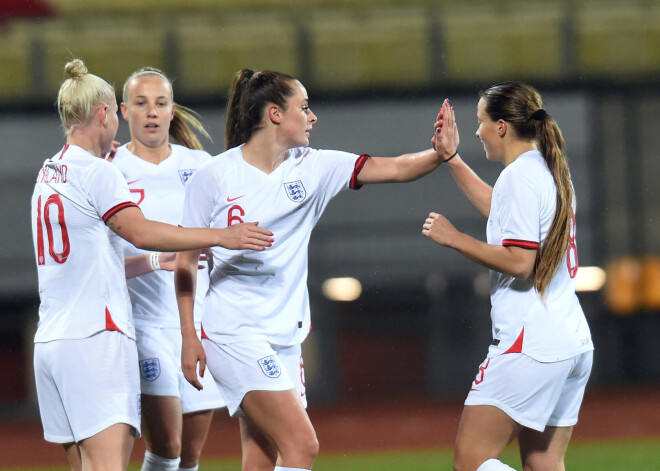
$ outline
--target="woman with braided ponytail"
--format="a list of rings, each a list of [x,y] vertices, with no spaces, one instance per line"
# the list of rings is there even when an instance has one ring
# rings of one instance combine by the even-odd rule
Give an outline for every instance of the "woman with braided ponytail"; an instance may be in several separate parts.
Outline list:
[[[575,293],[575,280],[578,264],[575,236],[575,200],[561,132],[553,118],[545,111],[541,97],[533,87],[520,82],[505,82],[481,91],[477,114],[479,125],[476,135],[483,143],[487,158],[505,166],[493,188],[483,182],[458,155],[448,163],[457,184],[477,210],[488,219],[486,244],[459,231],[442,215],[432,212],[423,225],[423,234],[441,245],[450,247],[474,261],[490,269],[493,341],[467,396],[457,436],[454,463],[455,471],[495,471],[513,469],[498,460],[500,454],[513,439],[518,439],[523,467],[527,470],[564,470],[564,457],[577,417],[592,364],[593,345],[587,321]],[[438,118],[433,142],[439,153],[454,154],[460,140],[452,111]]]

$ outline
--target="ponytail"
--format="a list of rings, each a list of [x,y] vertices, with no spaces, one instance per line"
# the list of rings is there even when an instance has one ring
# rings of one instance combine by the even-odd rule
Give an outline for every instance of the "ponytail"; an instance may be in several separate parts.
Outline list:
[[[174,117],[170,123],[169,134],[170,138],[177,143],[191,149],[198,149],[203,150],[203,146],[199,140],[197,135],[193,129],[212,142],[212,138],[201,123],[196,112],[191,109],[181,105],[175,104],[174,111]]]
[[[534,270],[534,285],[541,295],[544,294],[565,254],[570,237],[573,216],[572,203],[574,197],[567,160],[564,150],[564,140],[561,132],[553,118],[546,114],[543,119],[538,121],[538,140],[539,148],[553,177],[557,189],[555,214],[546,238],[538,250]]]
[[[242,69],[235,75],[230,89],[227,108],[226,126],[225,133],[225,150],[238,146],[248,141],[243,134],[243,117],[241,113],[241,99],[246,93],[247,85],[249,81],[254,74],[254,71],[249,69]]]

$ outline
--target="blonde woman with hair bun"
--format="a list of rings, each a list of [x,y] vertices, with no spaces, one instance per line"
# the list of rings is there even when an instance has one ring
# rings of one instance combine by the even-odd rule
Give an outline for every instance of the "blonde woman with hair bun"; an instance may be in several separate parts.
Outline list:
[[[128,287],[135,321],[142,397],[143,431],[146,447],[142,471],[197,469],[200,456],[215,409],[226,406],[211,374],[204,375],[204,389],[200,392],[187,382],[181,370],[181,330],[174,288],[173,254],[144,251],[124,242]],[[172,83],[162,70],[151,67],[144,67],[132,73],[126,80],[123,89],[123,100],[120,106],[122,115],[128,123],[131,141],[118,148],[112,161],[122,173],[136,202],[148,218],[177,225],[181,217],[187,182],[197,169],[212,159],[203,149],[197,134],[211,139],[193,111],[174,102]],[[198,314],[209,284],[208,257],[204,252],[199,260],[195,299]],[[195,319],[198,336],[201,331],[201,315]]]
[[[139,248],[157,251],[173,251],[197,249],[218,245],[231,249],[263,250],[272,243],[271,233],[255,224],[243,224],[235,230],[187,229],[146,219],[135,202],[119,169],[102,157],[111,150],[118,126],[117,103],[113,87],[102,79],[89,73],[82,60],[74,59],[64,66],[67,77],[59,91],[57,104],[67,143],[44,163],[37,176],[31,203],[31,220],[40,294],[39,323],[35,336],[34,367],[38,399],[45,440],[63,445],[72,470],[126,470],[135,437],[140,434],[140,389],[134,328],[125,277],[124,257],[119,238],[124,239]]]

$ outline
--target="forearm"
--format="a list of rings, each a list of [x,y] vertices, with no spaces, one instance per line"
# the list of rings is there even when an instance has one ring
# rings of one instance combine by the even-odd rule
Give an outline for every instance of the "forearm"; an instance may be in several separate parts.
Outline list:
[[[125,277],[128,279],[150,273],[158,269],[156,264],[152,263],[152,257],[156,256],[159,264],[160,262],[161,253],[152,252],[150,253],[125,257]]]
[[[447,164],[451,171],[454,179],[458,186],[472,204],[483,217],[489,217],[492,194],[492,187],[485,182],[461,159],[460,155],[457,155]]]
[[[480,241],[464,233],[458,232],[449,246],[468,258],[481,265],[487,268],[522,279],[526,279],[533,273],[536,251],[490,244]]]
[[[175,284],[175,292],[179,311],[182,336],[192,335],[196,335],[194,320],[194,306],[196,290],[197,264],[199,257],[199,251],[188,251],[177,254],[176,260],[174,280]]]
[[[407,182],[419,179],[436,169],[443,162],[438,155],[432,148],[424,151],[399,155],[401,156],[388,158],[382,157],[373,157],[369,159],[358,176],[358,180],[360,184],[396,182]]]
[[[144,250],[164,252],[176,252],[184,250],[199,249],[222,244],[218,234],[221,230],[214,230],[203,228],[185,228],[155,221],[145,219],[143,223],[138,226],[134,227],[132,240],[129,239],[135,246]]]

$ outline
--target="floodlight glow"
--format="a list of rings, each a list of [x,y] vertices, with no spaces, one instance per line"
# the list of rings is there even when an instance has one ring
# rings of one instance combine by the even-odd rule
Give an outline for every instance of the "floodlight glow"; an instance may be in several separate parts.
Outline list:
[[[334,301],[354,301],[360,297],[362,290],[361,284],[357,279],[350,277],[344,277],[340,278],[331,278],[322,283],[322,293],[327,298]]]
[[[599,267],[593,266],[589,266],[585,267],[579,267],[576,277],[576,291],[581,292],[594,291],[598,291],[604,286],[606,278],[605,270]]]

